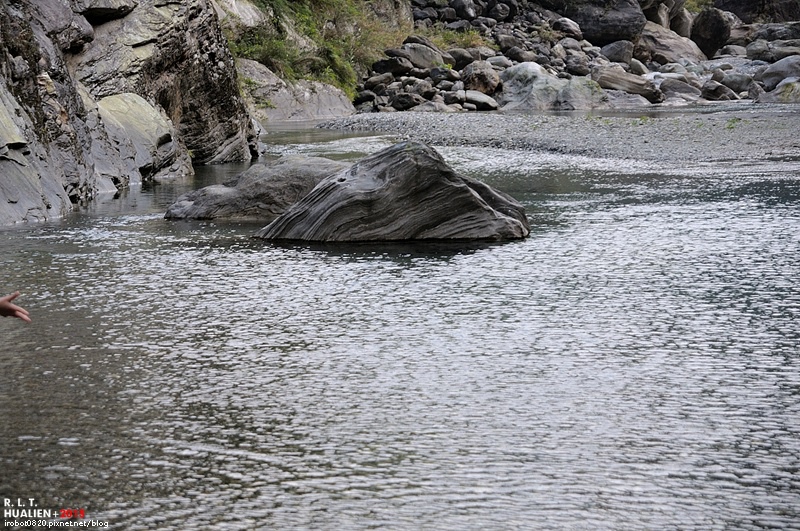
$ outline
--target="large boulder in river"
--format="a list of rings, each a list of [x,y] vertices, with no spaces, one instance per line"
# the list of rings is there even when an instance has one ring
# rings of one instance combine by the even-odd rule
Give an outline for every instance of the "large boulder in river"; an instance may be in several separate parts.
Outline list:
[[[209,186],[180,196],[167,210],[165,217],[169,219],[251,219],[269,222],[275,219],[289,207],[307,194],[323,179],[350,167],[350,164],[319,157],[311,157],[299,155],[291,155],[263,164],[255,164],[236,177],[222,184]]]
[[[416,142],[403,142],[358,161],[352,167],[324,180],[305,197],[256,234],[257,237],[273,240],[291,240],[324,242],[438,240],[483,240],[498,241],[524,238],[530,233],[530,227],[523,207],[509,196],[475,180],[456,174],[433,148]]]

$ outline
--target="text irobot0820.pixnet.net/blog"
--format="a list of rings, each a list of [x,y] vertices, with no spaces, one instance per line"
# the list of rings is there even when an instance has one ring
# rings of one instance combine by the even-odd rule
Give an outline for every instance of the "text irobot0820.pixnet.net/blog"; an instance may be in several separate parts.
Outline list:
[[[4,528],[50,528],[73,527],[98,528],[108,528],[109,522],[87,518],[85,508],[62,508],[52,509],[40,507],[35,498],[3,498],[3,520]]]

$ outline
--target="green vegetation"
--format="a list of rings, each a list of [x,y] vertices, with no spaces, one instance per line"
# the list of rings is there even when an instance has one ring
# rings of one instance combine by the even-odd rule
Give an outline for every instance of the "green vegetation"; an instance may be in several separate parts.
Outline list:
[[[688,11],[696,13],[699,12],[708,7],[713,7],[713,0],[686,0],[685,7]]]
[[[457,31],[435,28],[416,30],[419,34],[427,37],[438,47],[443,50],[455,48],[466,48],[484,46],[497,49],[496,43],[483,37],[477,30],[461,31]]]
[[[287,81],[302,79],[321,81],[341,88],[352,97],[360,76],[366,74],[373,62],[384,57],[384,50],[398,46],[413,31],[410,25],[404,28],[394,29],[377,18],[369,0],[250,0],[267,15],[267,21],[260,26],[227,30],[229,45],[234,56],[258,61]],[[418,31],[444,50],[456,47],[466,48],[480,46],[496,47],[493,41],[487,40],[477,31],[459,32],[441,29],[426,29]]]
[[[321,81],[341,88],[352,95],[360,74],[366,72],[373,62],[381,57],[384,49],[398,45],[407,35],[410,29],[394,31],[382,24],[370,7],[368,2],[355,0],[253,0],[254,4],[268,14],[269,22],[257,27],[246,29],[237,36],[229,36],[229,44],[233,55],[258,61],[265,65],[282,78],[289,80],[306,79]]]
[[[733,118],[728,119],[726,123],[726,129],[731,130],[735,129],[736,125],[744,120],[740,119],[742,118],[735,117],[731,117]]]

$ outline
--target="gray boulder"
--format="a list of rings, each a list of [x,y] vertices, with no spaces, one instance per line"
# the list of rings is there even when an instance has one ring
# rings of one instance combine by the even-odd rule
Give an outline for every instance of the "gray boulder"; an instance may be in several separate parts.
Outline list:
[[[631,41],[615,41],[604,46],[601,50],[602,54],[611,61],[625,64],[629,64],[633,57],[634,45]]]
[[[781,81],[773,91],[766,93],[759,94],[757,101],[768,103],[800,103],[800,78],[788,78]]]
[[[463,19],[470,20],[474,19],[481,14],[480,9],[473,0],[450,0],[450,7],[454,9],[458,18]]]
[[[454,63],[453,67],[457,70],[461,70],[469,64],[476,60],[480,59],[479,55],[471,53],[469,50],[462,48],[452,48],[454,49],[449,49],[447,53],[454,58]]]
[[[687,101],[695,101],[701,97],[701,90],[684,81],[673,78],[668,78],[663,80],[659,86],[659,89],[663,92],[667,99],[672,98],[676,98]]]
[[[391,49],[386,51],[387,55],[392,55],[396,57],[403,57],[409,60],[414,67],[424,69],[430,69],[448,63],[452,63],[452,60],[447,61],[439,50],[418,42],[407,42],[398,49]]]
[[[679,11],[679,13],[671,19],[669,28],[677,34],[683,37],[690,38],[693,22],[693,15],[686,9],[684,8]]]
[[[164,218],[171,219],[249,219],[270,222],[307,194],[322,180],[349,167],[349,164],[319,157],[310,157],[299,155],[290,155],[265,164],[256,164],[233,179],[223,184],[210,186],[181,195],[167,210]]]
[[[560,32],[566,37],[571,37],[578,40],[583,40],[583,34],[578,23],[571,19],[564,17],[556,20],[552,23],[553,30]]]
[[[461,73],[461,77],[467,90],[475,90],[488,95],[492,95],[501,83],[500,76],[489,62],[485,61],[475,61],[467,66]]]
[[[479,91],[473,90],[464,90],[465,103],[475,105],[477,110],[493,111],[499,108],[498,102],[492,97]]]
[[[269,225],[258,232],[256,237],[272,240],[288,240],[330,242],[353,242],[427,240],[480,240],[499,241],[525,238],[529,233],[530,227],[523,207],[509,196],[475,180],[459,175],[430,147],[414,142],[403,142],[356,162],[352,167],[322,181],[308,194]]]
[[[414,67],[410,60],[405,57],[389,57],[389,58],[376,61],[372,66],[372,70],[377,74],[391,73],[394,76],[404,75],[411,71]]]
[[[599,66],[594,68],[592,72],[592,79],[598,83],[603,89],[618,90],[642,96],[652,103],[661,103],[664,99],[664,94],[657,88],[653,82],[641,76],[632,74],[626,72],[618,65],[611,65],[609,66]]]
[[[791,56],[780,60],[769,66],[761,75],[761,80],[766,90],[772,92],[783,79],[795,77],[800,77],[800,56]]]
[[[721,83],[737,93],[745,92],[749,90],[750,86],[753,82],[753,78],[747,74],[736,72],[729,72],[724,74],[720,82]]]
[[[737,94],[729,88],[719,82],[712,80],[708,80],[703,84],[701,94],[703,98],[713,101],[719,101],[738,100],[739,98]]]
[[[541,65],[531,62],[521,63],[502,72],[503,90],[498,96],[498,102],[504,111],[573,110],[604,108],[608,106],[607,95],[597,83],[587,77],[574,77],[570,79],[559,78],[548,73]]]
[[[413,108],[425,102],[427,100],[418,94],[402,92],[393,96],[390,102],[390,106],[396,110],[401,111],[405,111]]]
[[[696,43],[689,39],[680,36],[672,31],[652,22],[647,22],[643,30],[634,51],[634,57],[645,64],[655,62],[660,64],[677,63],[684,59],[696,63],[702,62],[707,59]]]
[[[691,40],[695,42],[703,53],[709,58],[712,58],[720,48],[726,44],[731,34],[732,21],[720,9],[709,8],[703,10],[694,20],[691,32]]]

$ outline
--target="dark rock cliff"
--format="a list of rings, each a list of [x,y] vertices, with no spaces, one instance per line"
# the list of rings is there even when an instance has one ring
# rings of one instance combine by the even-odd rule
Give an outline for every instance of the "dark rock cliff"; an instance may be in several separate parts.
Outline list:
[[[240,97],[233,59],[219,28],[216,13],[208,0],[175,1],[159,0],[0,0],[0,175],[0,224],[61,218],[74,204],[89,201],[98,193],[113,191],[144,180],[177,177],[192,173],[190,155],[199,163],[249,159],[254,151],[255,137],[249,116]]]

